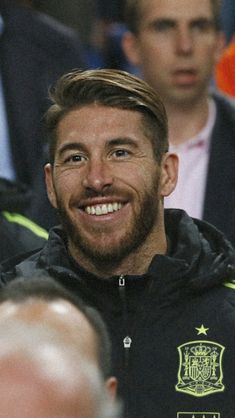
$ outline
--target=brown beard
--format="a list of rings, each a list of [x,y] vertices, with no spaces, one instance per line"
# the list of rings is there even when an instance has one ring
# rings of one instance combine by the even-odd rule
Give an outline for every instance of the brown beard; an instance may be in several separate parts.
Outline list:
[[[78,228],[75,228],[73,223],[67,213],[62,201],[57,196],[57,206],[62,225],[67,235],[69,240],[75,248],[82,252],[85,257],[92,261],[93,264],[100,267],[110,265],[112,266],[117,265],[125,258],[143,244],[152,230],[158,219],[158,207],[159,201],[157,197],[158,195],[158,182],[156,181],[157,186],[152,186],[151,193],[145,192],[139,213],[136,214],[132,226],[128,232],[119,240],[118,244],[111,247],[101,248],[97,245],[96,247],[90,245],[83,237]]]

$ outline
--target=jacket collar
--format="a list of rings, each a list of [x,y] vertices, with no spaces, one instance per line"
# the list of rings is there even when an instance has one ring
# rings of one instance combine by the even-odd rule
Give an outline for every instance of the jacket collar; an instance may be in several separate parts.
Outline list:
[[[180,282],[190,288],[203,290],[209,287],[212,287],[229,280],[231,276],[235,277],[235,252],[231,245],[225,238],[221,232],[211,225],[205,222],[191,218],[182,210],[167,209],[165,212],[165,218],[166,232],[171,243],[170,253],[166,256],[156,255],[153,259],[150,265],[147,273],[143,276],[126,276],[130,282],[135,282],[148,277],[159,277],[164,278],[164,282],[172,282],[172,278],[179,278]],[[68,256],[66,241],[66,236],[61,227],[55,227],[50,232],[50,237],[48,242],[40,254],[40,265],[49,267],[59,273],[64,274],[65,270],[71,275],[83,277],[92,281],[97,282],[97,278],[92,274],[86,271]],[[117,277],[113,277],[103,282],[109,282],[116,281]]]

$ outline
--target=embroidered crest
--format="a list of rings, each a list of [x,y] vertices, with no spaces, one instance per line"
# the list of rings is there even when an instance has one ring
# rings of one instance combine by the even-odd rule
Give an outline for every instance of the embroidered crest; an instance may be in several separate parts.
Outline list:
[[[203,397],[218,392],[224,391],[223,379],[222,362],[223,353],[225,348],[221,345],[212,341],[193,341],[184,344],[178,347],[180,361],[178,373],[178,382],[175,387],[177,392],[183,392],[196,397]]]

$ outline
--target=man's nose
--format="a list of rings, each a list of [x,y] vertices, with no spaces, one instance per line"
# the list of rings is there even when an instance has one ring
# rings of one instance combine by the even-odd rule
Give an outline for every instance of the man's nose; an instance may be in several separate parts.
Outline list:
[[[189,28],[187,27],[180,27],[182,28],[178,28],[175,39],[176,50],[178,54],[188,55],[192,53],[194,44],[194,42],[192,34]]]
[[[87,165],[86,170],[86,172],[83,181],[83,185],[85,188],[90,189],[99,193],[101,192],[109,186],[113,185],[113,176],[111,168],[108,163],[101,160],[93,160],[95,161],[90,160]]]

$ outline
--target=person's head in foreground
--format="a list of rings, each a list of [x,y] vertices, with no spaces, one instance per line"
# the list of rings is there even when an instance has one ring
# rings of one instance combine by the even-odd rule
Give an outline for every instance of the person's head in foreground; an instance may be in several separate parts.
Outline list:
[[[23,278],[19,278],[11,282],[0,291],[0,324],[10,320],[15,320],[20,321],[33,327],[44,326],[54,332],[58,332],[65,345],[71,345],[85,359],[93,364],[97,367],[103,380],[103,384],[110,396],[114,398],[116,391],[116,387],[117,383],[115,378],[111,376],[111,344],[106,327],[99,313],[94,308],[86,306],[80,299],[50,278],[40,277],[32,278],[30,281]]]
[[[77,350],[74,345],[64,339],[58,330],[43,323],[31,323],[24,320],[10,317],[0,321],[0,417],[17,418],[103,418],[118,417],[118,412],[115,404],[108,396],[103,383],[103,378],[97,365]]]

